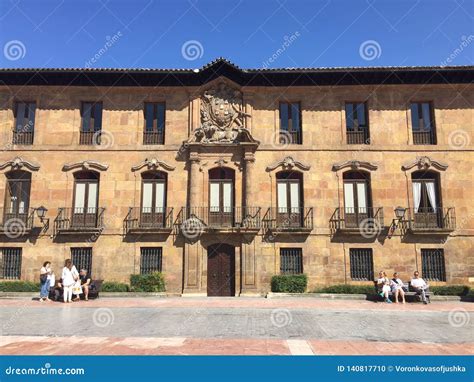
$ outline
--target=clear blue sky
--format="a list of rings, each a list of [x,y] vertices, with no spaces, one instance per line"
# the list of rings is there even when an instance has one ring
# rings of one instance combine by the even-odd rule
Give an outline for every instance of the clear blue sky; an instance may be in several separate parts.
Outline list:
[[[329,0],[315,1],[267,0],[176,0],[172,1],[144,0],[0,0],[0,67],[85,67],[198,68],[219,56],[224,56],[243,68],[274,67],[304,67],[414,65],[441,65],[452,54],[451,65],[472,65],[474,61],[474,0]]]

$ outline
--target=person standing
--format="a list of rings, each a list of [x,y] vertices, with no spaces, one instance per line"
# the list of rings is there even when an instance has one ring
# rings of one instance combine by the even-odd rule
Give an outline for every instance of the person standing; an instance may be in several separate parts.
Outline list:
[[[403,283],[401,279],[399,277],[397,272],[396,271],[393,275],[392,282],[391,287],[392,285],[392,292],[395,296],[395,303],[399,303],[399,294],[402,298],[402,303],[404,304],[406,303],[405,298],[405,293],[403,289]]]
[[[73,287],[76,282],[78,278],[77,270],[73,265],[71,259],[68,259],[65,261],[65,265],[62,272],[62,276],[63,296],[65,303],[72,303],[72,297]]]
[[[46,301],[50,301],[49,296],[49,291],[50,285],[49,278],[52,272],[51,268],[51,264],[49,261],[45,261],[47,262],[44,262],[43,266],[40,270],[40,302]]]
[[[428,302],[426,295],[426,291],[429,287],[427,283],[420,277],[419,276],[419,272],[415,270],[414,275],[414,276],[411,280],[410,285],[416,293],[417,295],[421,295],[422,300],[424,304],[427,304]]]

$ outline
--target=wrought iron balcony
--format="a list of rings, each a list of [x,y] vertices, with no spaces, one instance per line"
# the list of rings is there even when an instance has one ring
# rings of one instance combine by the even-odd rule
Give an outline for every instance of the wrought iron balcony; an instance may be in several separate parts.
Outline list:
[[[415,233],[445,233],[454,231],[456,227],[456,216],[454,207],[437,207],[435,208],[420,208],[415,211],[414,209],[410,208],[406,210],[405,215],[401,222],[402,224],[402,230],[408,230]]]
[[[346,130],[347,142],[347,144],[369,144],[370,142],[369,137],[368,128],[360,128],[360,129],[356,131],[352,130]]]
[[[164,208],[130,207],[127,215],[124,220],[124,233],[161,233],[171,232],[173,225],[173,208],[169,207]]]
[[[101,231],[104,227],[104,216],[105,208],[59,208],[58,213],[54,221],[54,228],[55,234],[64,233],[84,233]]]
[[[0,208],[1,219],[0,222],[0,232],[5,235],[11,238],[17,238],[24,235],[29,233],[33,227],[34,223],[35,208],[30,208],[23,212],[19,211],[15,211],[11,209],[7,208]]]
[[[164,132],[162,131],[144,131],[143,134],[143,144],[146,145],[151,145],[164,144]]]
[[[31,145],[33,144],[34,136],[34,132],[32,131],[14,131],[13,134],[13,138],[12,143],[15,145]]]
[[[265,229],[272,231],[279,231],[284,232],[288,231],[293,232],[310,232],[313,228],[313,207],[303,207],[285,208],[269,207],[263,218]]]
[[[103,133],[99,130],[97,131],[80,131],[80,137],[79,144],[82,145],[100,145],[101,143],[101,134]]]
[[[205,207],[183,207],[179,213],[176,222],[179,226],[181,231],[190,230],[194,231],[199,230],[203,231],[222,230],[226,230],[242,232],[258,232],[261,227],[261,207],[225,207],[221,209],[217,207]]]
[[[338,232],[359,234],[368,237],[375,237],[384,227],[383,207],[357,208],[344,208],[336,208],[329,221],[332,234]]]
[[[421,130],[417,131],[413,131],[413,143],[417,145],[429,145],[436,144],[436,138],[434,130]]]

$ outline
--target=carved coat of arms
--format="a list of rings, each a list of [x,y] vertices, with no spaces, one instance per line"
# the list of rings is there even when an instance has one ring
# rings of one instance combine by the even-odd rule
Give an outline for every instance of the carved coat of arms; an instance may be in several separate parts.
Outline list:
[[[227,86],[223,82],[214,89],[204,92],[201,98],[201,124],[199,128],[194,131],[194,135],[190,138],[189,142],[216,143],[236,143],[242,140],[254,141],[248,130],[244,128],[244,117],[251,117],[243,111],[242,102],[242,97],[240,92]]]

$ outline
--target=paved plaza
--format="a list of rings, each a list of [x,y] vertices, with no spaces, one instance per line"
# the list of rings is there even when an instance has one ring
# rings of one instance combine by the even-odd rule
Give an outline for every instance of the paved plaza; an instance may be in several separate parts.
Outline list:
[[[323,300],[308,298],[268,299],[260,298],[102,298],[92,301],[69,304],[55,303],[41,303],[28,299],[0,300],[2,331],[0,354],[301,354],[474,354],[474,304],[459,302],[434,302],[428,306],[415,303],[404,305],[386,304],[367,301]]]

